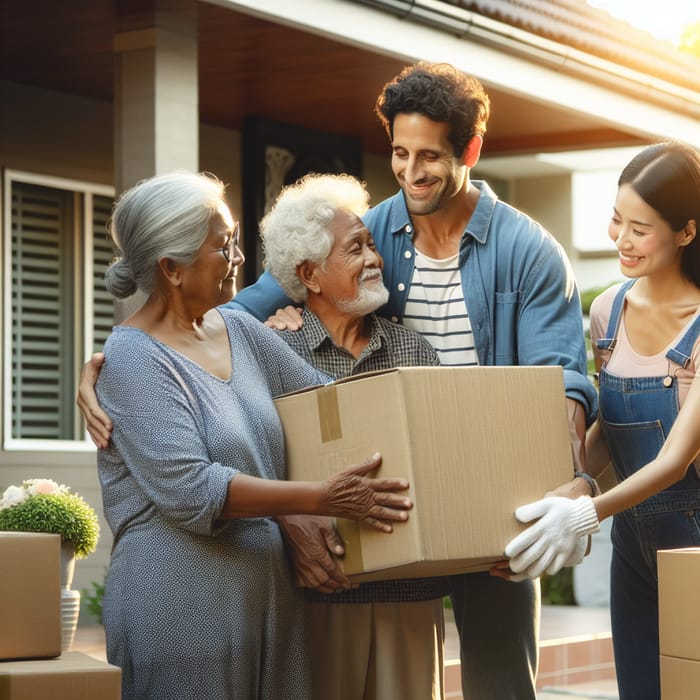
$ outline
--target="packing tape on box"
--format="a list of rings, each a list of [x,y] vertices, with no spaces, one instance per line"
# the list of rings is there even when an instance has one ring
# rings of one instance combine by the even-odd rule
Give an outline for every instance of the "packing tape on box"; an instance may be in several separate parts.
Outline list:
[[[336,385],[326,385],[317,389],[317,401],[321,439],[324,444],[342,438],[342,433]],[[336,527],[345,547],[345,554],[343,560],[344,571],[355,572],[364,570],[363,564],[359,522],[340,518],[336,522]]]
[[[364,567],[360,534],[360,522],[341,518],[336,519],[336,528],[343,542],[345,553],[342,561],[343,565],[343,569],[346,574],[360,572],[364,571]]]
[[[333,441],[342,438],[342,433],[337,395],[337,388],[333,385],[328,385],[319,388],[317,391],[317,400],[321,438],[323,443]]]

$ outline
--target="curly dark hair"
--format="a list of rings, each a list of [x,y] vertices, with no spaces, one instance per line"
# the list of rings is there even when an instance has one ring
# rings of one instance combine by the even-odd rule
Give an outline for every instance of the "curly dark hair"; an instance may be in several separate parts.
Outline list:
[[[490,108],[490,100],[478,79],[467,75],[447,63],[435,64],[420,62],[414,65],[405,67],[394,79],[385,84],[375,106],[375,112],[386,130],[389,139],[393,140],[393,122],[398,113],[417,113],[437,122],[445,122],[450,124],[449,140],[453,147],[455,156],[460,157],[472,136],[485,134]]]
[[[618,186],[629,184],[646,203],[668,222],[675,233],[682,230],[690,220],[695,220],[696,227],[700,226],[700,153],[689,145],[670,140],[656,143],[644,149],[633,158],[623,170],[618,181]],[[696,235],[692,242],[685,247],[682,253],[681,268],[684,276],[700,288],[700,236]]]

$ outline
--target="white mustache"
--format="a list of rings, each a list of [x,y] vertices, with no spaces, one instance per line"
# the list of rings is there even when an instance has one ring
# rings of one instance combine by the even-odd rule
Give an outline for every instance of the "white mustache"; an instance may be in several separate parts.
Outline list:
[[[362,282],[378,280],[382,279],[381,271],[374,269],[368,269],[360,275],[359,281]]]

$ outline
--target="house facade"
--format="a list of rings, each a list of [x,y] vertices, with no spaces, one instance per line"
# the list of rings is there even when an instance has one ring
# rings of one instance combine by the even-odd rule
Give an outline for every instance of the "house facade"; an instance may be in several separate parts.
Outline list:
[[[31,477],[48,477],[67,484],[102,511],[93,449],[73,401],[80,368],[93,351],[100,349],[113,323],[125,314],[106,294],[101,279],[113,253],[104,231],[115,195],[144,177],[179,168],[211,171],[227,182],[230,207],[243,221],[248,263],[244,283],[252,282],[259,269],[256,222],[283,182],[307,169],[350,169],[365,180],[375,203],[396,190],[389,166],[389,144],[372,110],[382,84],[415,60],[447,61],[482,80],[492,100],[492,115],[477,176],[485,175],[505,198],[544,223],[567,249],[575,268],[601,264],[598,257],[580,253],[572,237],[572,168],[540,155],[643,144],[669,136],[700,146],[700,83],[698,63],[578,0],[449,2],[436,0],[116,0],[0,0],[0,367],[0,489]],[[103,580],[111,542],[105,522],[98,552],[77,565],[76,588]]]

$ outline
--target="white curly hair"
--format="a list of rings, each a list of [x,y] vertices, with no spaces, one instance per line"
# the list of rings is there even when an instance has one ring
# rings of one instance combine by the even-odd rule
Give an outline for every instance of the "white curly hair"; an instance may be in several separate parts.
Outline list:
[[[287,295],[295,302],[304,302],[307,297],[307,290],[297,276],[297,267],[304,261],[324,265],[335,241],[331,226],[337,211],[348,210],[361,217],[369,207],[369,194],[364,183],[348,174],[323,174],[309,173],[281,191],[273,207],[260,223],[260,228],[265,256],[264,267],[273,275]]]

